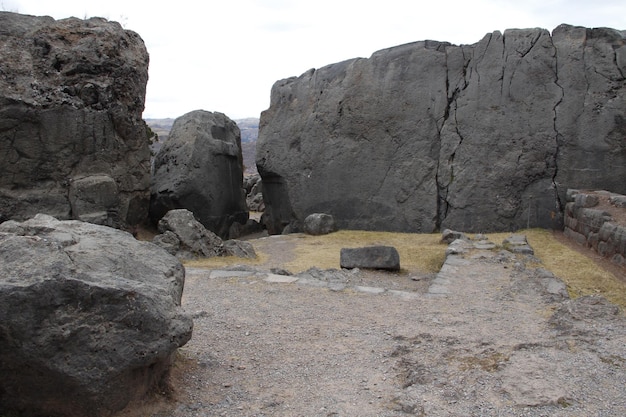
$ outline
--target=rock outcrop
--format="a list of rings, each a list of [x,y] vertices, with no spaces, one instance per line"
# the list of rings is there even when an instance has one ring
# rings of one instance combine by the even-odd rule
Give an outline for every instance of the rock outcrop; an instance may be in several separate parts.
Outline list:
[[[8,221],[0,225],[0,376],[0,414],[18,412],[28,415],[63,416],[108,416],[161,384],[169,369],[175,350],[186,343],[192,335],[192,321],[180,308],[184,282],[184,269],[178,260],[153,244],[136,240],[127,232],[78,221],[59,221],[47,215],[38,215],[25,222]]]
[[[610,29],[591,29],[561,25],[551,33],[542,29],[510,30],[488,34],[475,45],[455,46],[445,42],[423,41],[378,51],[368,59],[351,59],[279,81],[273,85],[270,108],[262,113],[256,163],[263,179],[268,231],[279,234],[288,224],[300,224],[310,213],[321,212],[332,214],[340,228],[418,232],[430,232],[447,228],[472,232],[514,230],[523,227],[560,227],[567,187],[603,188],[620,193],[626,192],[626,119],[624,115],[625,104],[626,44],[623,32]]]
[[[148,74],[149,57],[142,39],[135,33],[124,29],[117,23],[98,18],[84,20],[73,18],[60,20],[0,12],[0,161],[0,213],[7,218],[23,220],[40,213],[47,213],[61,219],[78,219],[118,227],[137,225],[147,219],[149,203],[150,157],[148,130],[142,118]]]
[[[175,209],[188,209],[209,230],[224,238],[228,237],[229,227],[235,222],[245,224],[248,219],[248,214],[243,186],[243,169],[240,132],[236,124],[222,113],[198,110],[186,114],[175,120],[170,135],[156,156],[154,163],[154,172],[151,193],[150,216],[155,224],[169,211]]]
[[[255,174],[249,175],[244,178],[244,188],[246,192],[246,202],[247,206],[250,211],[259,212],[263,212],[265,207],[264,206],[262,190],[262,183],[260,175],[256,172]]]

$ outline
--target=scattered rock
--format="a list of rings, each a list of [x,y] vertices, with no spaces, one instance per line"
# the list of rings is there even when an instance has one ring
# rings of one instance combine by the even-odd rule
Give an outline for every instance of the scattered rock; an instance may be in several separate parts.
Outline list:
[[[400,270],[400,260],[398,252],[394,247],[388,246],[372,246],[360,248],[342,248],[340,254],[340,267],[349,269],[356,268],[373,269],[390,270],[395,271]]]
[[[451,243],[447,246],[445,253],[446,256],[453,255],[462,255],[468,253],[471,248],[473,248],[472,243],[467,240],[463,239],[456,239]]]
[[[243,258],[253,259],[257,257],[256,253],[252,244],[248,242],[237,240],[228,240],[223,242],[224,255],[233,256]]]
[[[464,233],[455,231],[449,229],[445,229],[442,233],[442,237],[441,242],[449,244],[458,239],[467,240],[468,240],[467,236]]]
[[[510,236],[503,241],[504,248],[514,253],[525,254],[530,255],[534,255],[534,251],[528,243],[527,239],[525,235],[520,235],[516,234]]]
[[[163,248],[180,259],[188,259],[200,257],[231,256],[246,258],[256,258],[256,253],[251,243],[238,240],[230,240],[224,241],[218,236],[204,227],[189,210],[184,209],[170,210],[159,222],[159,229],[160,233],[153,238],[153,243]]]
[[[153,244],[136,240],[127,232],[77,221],[60,221],[46,215],[38,215],[22,223],[9,221],[0,225],[0,377],[0,414],[18,411],[31,415],[78,416],[109,416],[158,386],[167,374],[175,351],[191,338],[192,322],[180,307],[185,277],[184,269],[178,260]]]
[[[337,231],[337,227],[334,219],[332,215],[321,213],[314,213],[306,217],[304,221],[304,229],[305,233],[312,235],[325,235]]]
[[[187,259],[197,257],[208,257],[221,256],[225,254],[225,250],[223,246],[223,241],[215,234],[204,227],[199,221],[195,219],[194,214],[185,209],[179,209],[175,210],[171,210],[159,220],[158,231],[166,236],[158,235],[153,239],[153,243],[158,244],[180,259]]]
[[[248,216],[243,187],[243,169],[240,132],[235,122],[223,114],[198,110],[186,114],[175,120],[167,140],[163,145],[155,158],[150,208],[150,217],[156,224],[169,210],[185,208],[193,213],[204,227],[223,238],[228,238],[229,228],[233,222],[246,223]]]

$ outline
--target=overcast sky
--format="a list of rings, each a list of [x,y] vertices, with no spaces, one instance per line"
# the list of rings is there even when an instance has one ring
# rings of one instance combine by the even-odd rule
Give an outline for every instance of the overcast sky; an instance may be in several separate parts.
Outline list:
[[[271,87],[275,81],[292,76],[297,76],[310,69],[356,57],[368,57],[377,50],[414,41],[429,39],[460,44],[476,44],[486,33],[509,28],[526,28],[539,27],[551,30],[562,23],[591,27],[609,27],[626,30],[626,0],[601,0],[594,2],[587,0],[436,0],[204,0],[137,1],[124,0],[0,0],[0,9],[32,15],[48,15],[58,19],[73,16],[81,18],[97,16],[120,22],[125,28],[138,32],[146,44],[150,57],[149,78],[144,118],[176,117],[196,109],[222,112],[231,118],[258,117],[269,105]]]

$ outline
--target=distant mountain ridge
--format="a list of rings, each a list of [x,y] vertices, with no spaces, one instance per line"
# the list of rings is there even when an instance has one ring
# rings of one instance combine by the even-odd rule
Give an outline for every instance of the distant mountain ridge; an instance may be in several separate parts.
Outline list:
[[[252,174],[257,172],[255,160],[256,146],[258,136],[259,122],[259,118],[245,118],[234,120],[240,129],[241,133],[242,150],[245,174]],[[151,146],[152,151],[156,154],[168,137],[175,119],[173,118],[164,118],[160,119],[143,119],[157,136],[157,140],[155,140]]]

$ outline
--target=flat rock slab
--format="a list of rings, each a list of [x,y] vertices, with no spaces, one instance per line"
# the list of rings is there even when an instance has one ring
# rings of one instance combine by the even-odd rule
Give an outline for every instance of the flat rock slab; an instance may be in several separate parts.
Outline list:
[[[256,273],[249,271],[226,270],[212,270],[209,275],[210,278],[223,278],[244,277],[253,275]]]
[[[366,293],[371,294],[381,294],[385,292],[385,288],[378,287],[362,286],[356,286],[355,289],[357,291]]]
[[[342,248],[340,254],[340,267],[350,269],[354,268],[373,269],[390,270],[395,271],[400,270],[400,260],[398,252],[394,247],[388,246],[369,246],[371,247],[353,248]]]
[[[527,239],[525,235],[512,235],[503,241],[503,246],[510,251],[514,253],[533,255],[534,251],[528,243]]]
[[[264,281],[272,283],[292,283],[297,282],[299,278],[297,277],[284,275],[272,274],[268,274]]]

